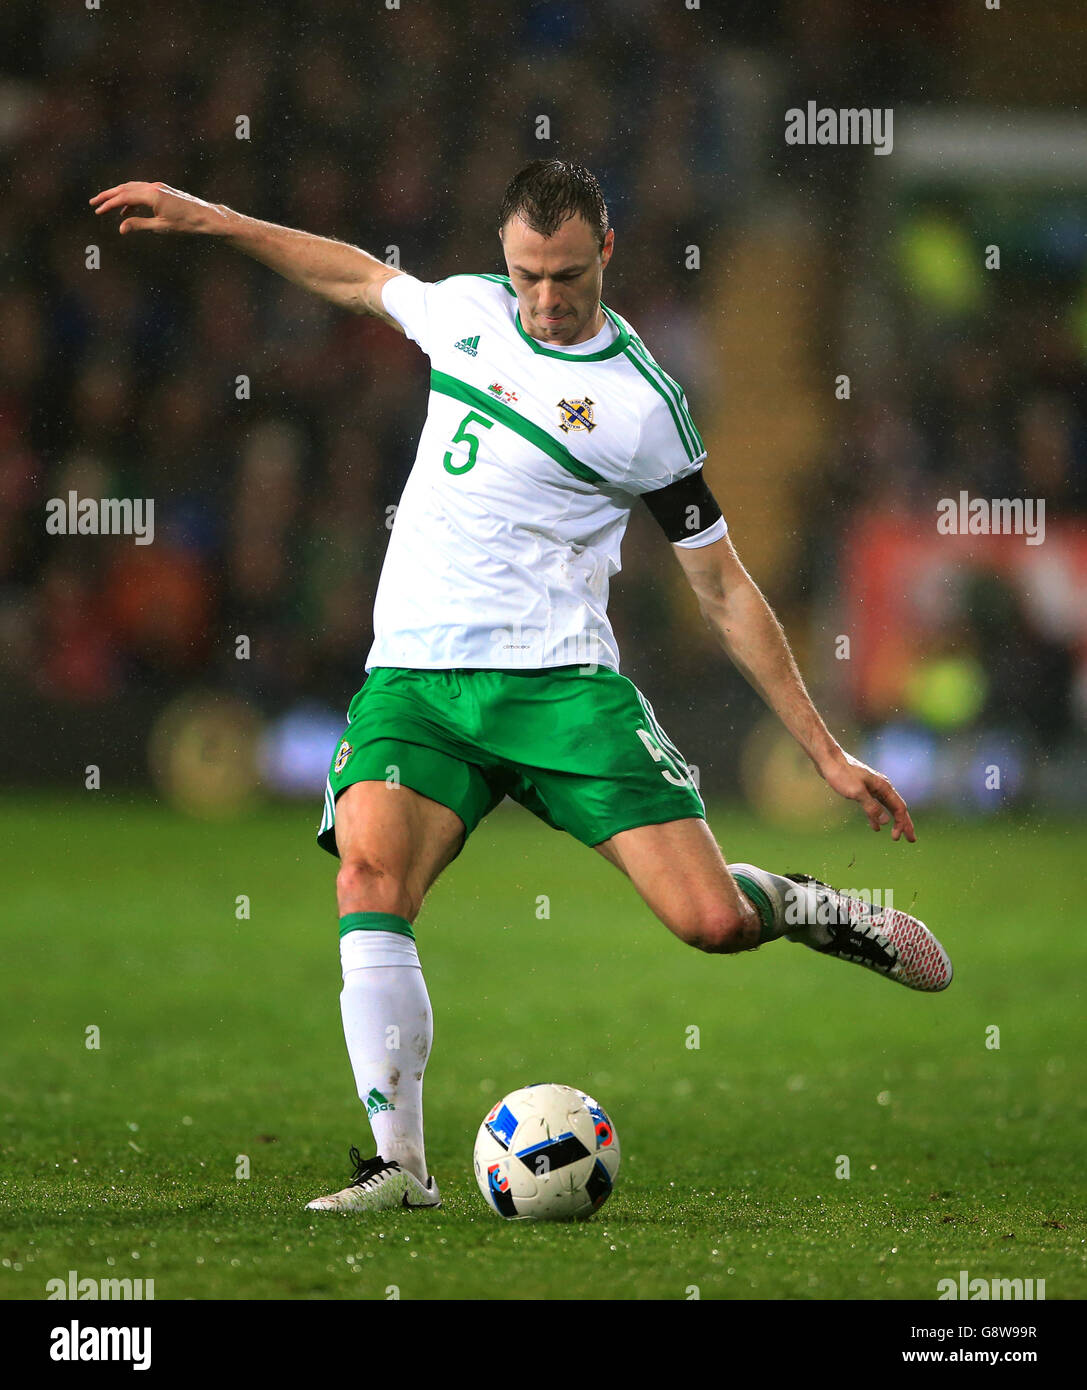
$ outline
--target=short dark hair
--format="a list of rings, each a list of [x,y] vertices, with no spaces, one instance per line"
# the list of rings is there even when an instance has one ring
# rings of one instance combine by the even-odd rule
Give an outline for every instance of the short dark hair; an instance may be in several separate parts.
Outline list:
[[[506,186],[501,206],[500,233],[512,217],[519,216],[538,234],[550,238],[570,216],[582,215],[602,248],[609,225],[607,208],[598,182],[593,174],[580,164],[555,158],[533,160],[517,172]]]

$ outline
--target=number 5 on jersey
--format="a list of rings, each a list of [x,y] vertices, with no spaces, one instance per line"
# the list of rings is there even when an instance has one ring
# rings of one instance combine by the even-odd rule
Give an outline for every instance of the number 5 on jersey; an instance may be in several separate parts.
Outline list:
[[[445,469],[452,474],[464,474],[476,464],[480,440],[478,436],[470,432],[469,427],[474,424],[490,430],[493,425],[493,421],[473,411],[469,411],[460,424],[451,442],[455,444],[467,443],[468,447],[467,461],[456,465],[452,452],[446,452],[443,460]]]

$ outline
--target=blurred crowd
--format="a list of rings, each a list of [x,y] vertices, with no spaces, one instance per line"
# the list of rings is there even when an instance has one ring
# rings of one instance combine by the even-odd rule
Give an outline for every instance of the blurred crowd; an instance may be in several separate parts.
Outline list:
[[[848,519],[888,518],[927,535],[928,545],[916,550],[907,593],[888,628],[909,631],[912,672],[896,686],[898,707],[929,724],[1014,730],[1032,753],[1048,752],[1087,731],[1087,392],[1087,190],[1024,189],[996,208],[951,187],[928,192],[898,209],[876,301],[885,337],[881,365],[870,372],[809,498],[811,566],[799,582],[812,587],[812,569],[840,582],[840,567],[817,538],[842,533]],[[958,504],[963,493],[970,499],[1018,499],[1044,511],[1044,538],[952,548],[936,531],[937,507],[946,498]],[[923,678],[926,665],[960,695],[934,717]],[[854,683],[857,712],[870,718],[888,713]]]
[[[341,708],[360,683],[389,519],[410,467],[426,404],[427,362],[413,345],[380,324],[335,310],[213,242],[117,235],[115,219],[94,219],[89,196],[124,179],[157,179],[262,218],[354,242],[424,278],[503,269],[495,224],[503,184],[525,160],[552,153],[582,160],[600,177],[620,239],[605,298],[631,318],[706,422],[718,384],[709,378],[714,307],[683,261],[689,243],[712,256],[749,202],[798,189],[845,259],[864,230],[863,158],[818,164],[780,149],[761,165],[742,108],[759,81],[786,103],[874,89],[897,101],[922,88],[938,100],[951,70],[946,0],[925,0],[911,34],[847,2],[738,4],[725,17],[672,0],[603,0],[567,6],[546,0],[360,6],[356,0],[107,5],[96,11],[61,0],[7,0],[0,14],[0,170],[13,194],[0,205],[0,678],[9,689],[83,708],[199,684],[236,691],[272,715],[310,698]],[[1082,200],[1025,212],[1014,225],[1023,242],[994,279],[982,259],[991,224],[942,194],[897,211],[893,242],[872,288],[892,346],[807,482],[806,562],[796,568],[794,601],[821,604],[839,576],[826,537],[856,513],[902,511],[923,496],[1045,496],[1049,519],[1083,517],[1087,468],[1087,269]],[[1076,722],[1083,626],[1033,617],[1015,590],[963,600],[983,661],[1005,673],[1028,670],[1056,728]],[[67,495],[155,499],[155,544],[46,535],[44,506]],[[617,622],[625,670],[669,672],[669,597],[651,575],[628,590],[647,620]],[[850,345],[845,297],[832,288],[817,336]],[[991,684],[1011,708],[1010,675]]]
[[[328,0],[296,5],[129,5],[124,16],[14,1],[24,21],[18,78],[5,82],[0,144],[5,181],[17,194],[0,208],[0,244],[6,269],[0,299],[0,615],[7,672],[49,697],[90,702],[204,677],[251,694],[272,709],[308,693],[342,704],[360,683],[388,519],[408,472],[426,406],[426,362],[415,346],[380,324],[335,310],[219,245],[117,235],[117,219],[96,221],[86,203],[92,193],[126,179],[158,179],[259,217],[351,241],[430,280],[462,270],[502,271],[496,213],[506,179],[526,160],[551,152],[582,160],[601,178],[623,245],[607,290],[651,341],[658,322],[676,352],[657,346],[677,376],[698,357],[699,319],[682,248],[707,236],[729,163],[721,141],[713,48],[700,41],[699,17],[676,5],[633,5],[623,23],[625,43],[603,42],[622,6],[603,3],[564,12],[549,4],[411,6],[399,11]],[[155,544],[46,536],[43,505],[74,490],[81,497],[154,497]],[[237,635],[250,638],[250,660],[235,660]],[[550,120],[550,140],[537,140],[538,115]],[[637,286],[637,314],[623,295]]]

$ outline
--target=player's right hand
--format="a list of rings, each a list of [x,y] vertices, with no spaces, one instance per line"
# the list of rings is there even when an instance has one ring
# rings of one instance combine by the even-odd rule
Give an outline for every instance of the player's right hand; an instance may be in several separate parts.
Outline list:
[[[903,835],[908,843],[916,842],[916,832],[905,801],[886,777],[843,750],[839,750],[829,765],[819,768],[829,787],[844,797],[858,802],[865,814],[872,829],[878,833],[882,825],[892,822],[891,839],[897,842]]]
[[[227,214],[215,205],[159,182],[126,182],[101,192],[89,200],[98,215],[119,209],[122,218],[119,229],[122,235],[137,231],[213,234],[224,230]]]

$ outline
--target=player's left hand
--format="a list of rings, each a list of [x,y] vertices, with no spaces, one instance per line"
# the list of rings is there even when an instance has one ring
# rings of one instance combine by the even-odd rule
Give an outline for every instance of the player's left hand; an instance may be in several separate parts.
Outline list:
[[[824,778],[830,787],[844,797],[857,801],[861,806],[873,830],[878,832],[882,825],[893,822],[891,837],[894,842],[903,836],[912,844],[916,839],[915,830],[905,802],[887,778],[842,750],[830,765],[820,769]]]

